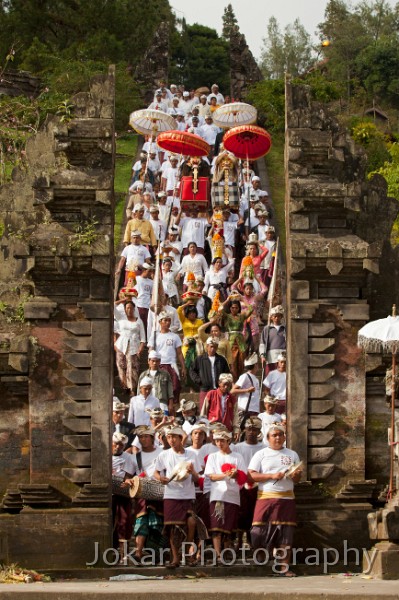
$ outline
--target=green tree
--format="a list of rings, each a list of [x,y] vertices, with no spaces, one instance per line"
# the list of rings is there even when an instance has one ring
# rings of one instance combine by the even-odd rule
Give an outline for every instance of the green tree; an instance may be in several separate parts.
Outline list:
[[[292,24],[287,25],[282,33],[275,17],[270,17],[268,24],[268,34],[264,40],[264,46],[261,56],[261,67],[262,71],[266,77],[276,79],[283,78],[285,73],[287,72],[294,76],[300,75],[311,67],[314,61],[311,40],[310,36],[297,18]]]
[[[259,82],[251,87],[247,96],[246,100],[257,108],[258,114],[258,123],[274,133],[283,133],[285,124],[285,85],[283,79],[270,79]]]
[[[223,25],[222,34],[223,39],[230,42],[231,32],[237,28],[237,19],[234,12],[232,5],[228,4],[226,8],[224,9],[224,13],[222,17],[222,21]]]
[[[226,92],[230,87],[229,74],[229,44],[218,35],[215,29],[196,24],[184,26],[179,36],[180,39],[174,39],[173,43],[170,76],[171,81],[178,83],[184,83],[187,88],[197,88],[205,85],[209,87],[214,83],[218,83],[222,92]]]
[[[388,196],[396,198],[399,202],[399,143],[393,143],[388,147],[389,159],[376,171],[370,173],[369,177],[372,177],[376,173],[380,174],[386,179],[388,186]],[[393,226],[391,237],[391,241],[393,245],[399,244],[399,216]]]
[[[351,10],[343,0],[329,0],[325,13],[325,20],[319,25],[320,39],[329,41],[329,45],[325,48],[324,53],[328,61],[326,66],[328,78],[336,80],[341,85],[342,93],[350,101],[353,95],[361,88],[365,89],[371,97],[377,94],[385,95],[389,87],[388,80],[393,78],[393,84],[391,90],[391,101],[397,86],[397,76],[392,65],[397,60],[395,56],[395,47],[398,43],[398,26],[399,4],[393,9],[386,0],[363,1]]]

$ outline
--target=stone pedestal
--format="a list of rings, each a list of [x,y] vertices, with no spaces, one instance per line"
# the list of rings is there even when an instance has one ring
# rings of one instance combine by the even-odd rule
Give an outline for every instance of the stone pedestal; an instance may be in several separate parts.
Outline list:
[[[374,546],[369,552],[369,558],[363,560],[363,572],[368,575],[381,579],[388,580],[395,580],[399,579],[399,544],[388,541],[381,541]]]

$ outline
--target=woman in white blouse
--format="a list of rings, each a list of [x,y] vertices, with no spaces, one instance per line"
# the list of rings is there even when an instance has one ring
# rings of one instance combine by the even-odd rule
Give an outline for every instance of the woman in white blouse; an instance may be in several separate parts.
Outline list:
[[[202,276],[206,273],[208,269],[208,265],[205,258],[202,254],[197,253],[197,245],[195,242],[191,242],[188,247],[189,252],[190,253],[183,257],[179,270],[176,277],[176,280],[184,275],[184,284],[183,289],[185,292],[187,288],[188,274],[193,273],[195,277]]]
[[[125,305],[126,318],[115,322],[115,327],[114,331],[116,338],[114,346],[116,353],[116,363],[119,377],[122,387],[135,393],[137,389],[140,356],[144,348],[146,339],[144,327],[142,321],[134,316],[135,312],[133,301],[127,301]]]
[[[221,301],[227,300],[227,294],[226,290],[227,286],[226,283],[229,271],[234,267],[235,258],[230,259],[226,266],[223,266],[223,262],[222,258],[217,257],[212,260],[212,266],[206,273],[204,291],[208,293],[209,298],[213,299],[217,291],[219,291]]]

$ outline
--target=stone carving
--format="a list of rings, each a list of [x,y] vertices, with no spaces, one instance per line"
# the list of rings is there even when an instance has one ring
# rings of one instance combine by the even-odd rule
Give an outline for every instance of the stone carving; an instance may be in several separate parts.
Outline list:
[[[162,22],[155,33],[151,44],[136,68],[133,76],[135,80],[139,84],[143,94],[143,102],[148,105],[153,101],[154,91],[159,85],[161,81],[167,82],[169,69],[169,40],[170,30],[168,22]]]
[[[286,81],[286,184],[287,245],[288,363],[289,397],[291,401],[289,427],[290,445],[296,449],[306,464],[306,476],[311,487],[320,486],[325,495],[313,504],[312,514],[303,506],[303,495],[298,496],[299,514],[308,544],[315,526],[330,540],[336,535],[336,528],[326,518],[329,510],[338,511],[345,527],[347,540],[354,536],[358,547],[360,541],[353,528],[364,533],[366,547],[370,545],[367,535],[367,514],[378,494],[377,479],[381,488],[388,460],[380,460],[380,468],[375,468],[374,443],[388,458],[388,448],[374,430],[378,414],[378,432],[383,427],[381,417],[386,409],[383,381],[386,366],[379,356],[364,357],[357,346],[357,332],[368,320],[387,316],[385,307],[394,302],[395,288],[388,286],[387,265],[391,268],[391,282],[398,267],[396,254],[388,248],[391,228],[398,211],[398,202],[386,196],[386,184],[379,176],[367,183],[365,176],[365,156],[324,105],[312,102],[307,86],[292,85]],[[376,474],[376,479],[366,480],[366,470]],[[384,273],[385,285],[380,282],[380,272]],[[388,414],[383,434],[385,441]],[[342,536],[337,540],[338,548],[342,543]]]
[[[42,538],[22,535],[22,530],[47,531],[42,566],[67,566],[83,565],[91,556],[94,542],[100,540],[105,549],[110,543],[110,425],[112,386],[112,355],[110,347],[112,322],[113,224],[114,106],[114,71],[112,67],[108,75],[93,78],[89,92],[76,95],[71,101],[74,106],[73,119],[62,123],[57,116],[48,118],[42,130],[27,143],[26,170],[14,170],[12,183],[0,188],[0,221],[4,234],[1,239],[2,265],[0,327],[1,352],[0,386],[2,435],[0,439],[0,492],[4,494],[0,512],[0,535],[7,538],[9,559],[18,560],[19,539],[24,539],[26,563],[37,556]],[[12,513],[12,518],[2,518],[2,512]],[[92,510],[96,513],[94,529]]]
[[[239,30],[236,25],[231,31],[230,40],[230,96],[236,100],[244,100],[249,86],[262,80],[263,76],[252,53],[247,45],[245,36]]]

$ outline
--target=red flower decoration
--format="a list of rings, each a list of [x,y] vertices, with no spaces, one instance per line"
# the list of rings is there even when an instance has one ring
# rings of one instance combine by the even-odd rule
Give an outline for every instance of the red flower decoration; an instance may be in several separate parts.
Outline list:
[[[228,463],[224,463],[221,468],[221,471],[224,473],[234,470],[237,470],[237,468],[235,464]]]
[[[144,471],[138,475],[140,476],[138,477],[142,478],[147,477],[146,473]]]
[[[242,487],[247,481],[247,474],[244,472],[240,470],[237,471],[237,476],[236,480],[239,486]]]
[[[198,487],[199,487],[202,492],[204,488],[204,479],[206,478],[202,477],[199,477],[198,482]]]
[[[209,456],[210,455],[206,455],[204,458],[204,463],[206,466]]]

